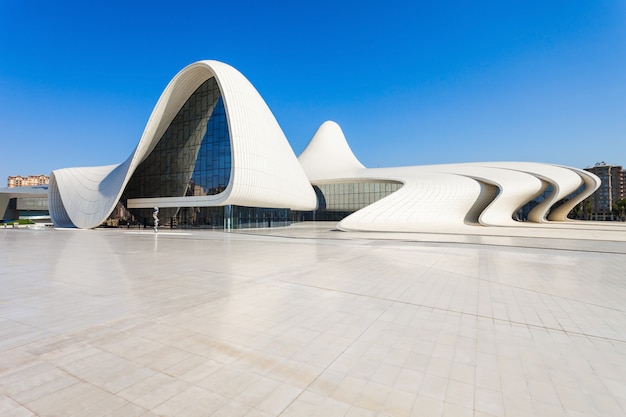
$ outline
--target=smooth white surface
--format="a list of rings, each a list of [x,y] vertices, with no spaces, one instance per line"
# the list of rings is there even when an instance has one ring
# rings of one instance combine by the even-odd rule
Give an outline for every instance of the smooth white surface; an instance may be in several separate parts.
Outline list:
[[[318,129],[303,152],[298,156],[298,160],[310,181],[314,183],[319,183],[329,179],[336,180],[342,178],[353,178],[365,169],[355,156],[349,146],[341,128],[335,121],[325,121]]]
[[[138,165],[150,154],[183,104],[202,83],[214,76],[222,93],[230,129],[232,164],[230,181],[226,190],[217,196],[185,198],[179,197],[152,199],[137,199],[130,202],[128,207],[145,207],[212,206],[231,204],[246,206],[286,208],[310,210],[316,207],[315,195],[290,146],[275,118],[257,91],[243,75],[229,65],[215,61],[201,61],[190,65],[179,72],[166,87],[155,107],[135,151],[125,162],[117,166],[61,169],[53,171],[50,182],[50,206],[52,221],[59,227],[93,228],[106,219],[119,200],[124,188]]]
[[[592,194],[600,187],[601,183],[600,179],[594,174],[584,170],[568,167],[563,167],[573,171],[581,177],[584,183],[584,191],[559,207],[550,213],[549,220],[562,221],[568,221],[567,215],[574,207]]]
[[[596,225],[594,235],[577,229],[485,228],[501,236],[423,234],[339,233],[319,224],[243,233],[201,232],[144,235],[136,230],[0,230],[0,416],[141,416],[145,417],[258,416],[308,417],[313,416],[457,416],[620,417],[626,414],[626,281],[626,233],[614,224]],[[522,238],[517,235],[532,232],[537,236]]]
[[[585,171],[548,164],[517,162],[493,162],[368,169],[361,164],[351,150],[339,125],[331,120],[322,124],[297,160],[294,155],[279,125],[258,92],[242,74],[226,64],[215,61],[200,61],[185,68],[170,82],[157,103],[135,152],[122,165],[88,168],[71,168],[53,171],[50,181],[50,210],[52,219],[57,227],[95,228],[108,217],[136,168],[150,153],[184,103],[202,82],[214,76],[223,95],[230,130],[232,162],[230,181],[225,191],[215,196],[189,197],[178,196],[130,199],[128,208],[219,206],[230,204],[245,206],[287,208],[298,210],[312,210],[318,205],[311,184],[346,183],[358,181],[395,181],[404,184],[400,190],[350,215],[337,225],[341,230],[410,232],[459,230],[478,224],[485,226],[523,226],[551,221],[568,222],[567,215],[573,207],[595,191],[600,185],[599,177]],[[528,223],[514,221],[517,211],[549,188],[553,191],[529,213]],[[584,185],[579,195],[557,208],[558,204]]]
[[[581,170],[549,164],[518,162],[494,162],[449,164],[369,169],[364,167],[353,154],[341,129],[335,122],[328,121],[322,124],[298,159],[312,184],[347,183],[351,182],[388,180],[400,182],[404,185],[392,194],[351,214],[338,223],[338,228],[345,231],[373,231],[388,232],[461,231],[477,224],[485,226],[526,226],[530,223],[545,223],[550,221],[568,222],[567,215],[574,206],[595,191],[600,185],[599,179],[594,175]],[[521,222],[514,220],[518,210],[547,190],[551,186],[553,191],[529,213],[528,222]],[[581,193],[556,209],[553,207],[584,185]]]
[[[375,179],[396,180],[405,184],[401,189],[369,206],[356,212],[339,222],[339,229],[357,231],[400,231],[407,232],[465,230],[468,225],[479,223],[485,226],[509,226],[526,227],[545,222],[546,212],[556,203],[585,184],[586,188],[564,209],[552,214],[550,219],[563,222],[573,206],[599,188],[599,179],[592,174],[587,177],[578,170],[546,164],[513,162],[492,162],[486,163],[450,164],[390,168],[364,169],[351,180]],[[546,200],[532,211],[528,222],[514,222],[513,218],[518,209],[544,191],[549,184],[553,185],[553,190]],[[343,178],[337,182],[347,181]]]
[[[578,171],[564,167],[547,164],[523,162],[508,162],[504,165],[509,169],[519,170],[528,174],[533,175],[553,188],[552,192],[538,205],[529,213],[529,221],[537,223],[542,223],[546,221],[547,214],[553,205],[577,190],[584,182]],[[497,167],[501,164],[493,163],[476,164],[476,165]],[[569,213],[570,209],[565,214]]]

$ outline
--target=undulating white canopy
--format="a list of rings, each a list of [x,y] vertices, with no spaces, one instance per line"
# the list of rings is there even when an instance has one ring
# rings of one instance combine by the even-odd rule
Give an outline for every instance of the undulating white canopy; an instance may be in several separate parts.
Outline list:
[[[500,162],[470,163],[367,169],[354,156],[339,126],[333,122],[325,122],[318,130],[298,159],[313,185],[379,181],[398,181],[404,185],[392,194],[356,211],[339,222],[338,227],[343,230],[368,231],[418,232],[423,231],[459,231],[472,226],[525,226],[553,221],[567,221],[567,215],[572,208],[594,192],[600,185],[600,179],[587,171],[556,165],[531,162]],[[526,222],[516,221],[516,214],[522,207],[533,201],[537,204],[531,209]]]
[[[109,215],[119,200],[126,185],[139,165],[155,147],[178,112],[190,96],[203,82],[214,77],[219,86],[226,110],[231,143],[232,161],[230,180],[226,189],[217,195],[199,196],[175,196],[133,200],[131,208],[216,206],[231,205],[286,208],[302,210],[313,210],[316,206],[316,197],[289,144],[277,121],[260,95],[252,85],[239,71],[224,63],[216,61],[200,61],[186,67],[175,76],[163,92],[154,109],[135,151],[123,164],[104,167],[74,168],[56,170],[51,173],[49,202],[51,216],[55,225],[65,227],[94,228],[101,224]]]
[[[339,222],[339,228],[346,230],[377,231],[440,231],[479,226],[519,226],[566,220],[570,210],[599,187],[599,178],[585,171],[551,164],[515,162],[493,162],[368,169],[361,164],[351,150],[339,125],[331,120],[322,124],[300,156],[296,158],[285,136],[269,108],[251,83],[238,71],[229,65],[215,61],[201,61],[190,65],[179,72],[166,87],[156,105],[134,152],[122,164],[99,167],[58,169],[50,173],[49,206],[53,222],[59,227],[93,228],[101,224],[111,213],[138,167],[155,149],[183,107],[202,83],[214,78],[223,101],[230,143],[230,173],[226,188],[211,195],[194,195],[186,194],[128,199],[129,208],[172,207],[203,207],[234,205],[254,207],[289,208],[295,210],[314,210],[319,202],[312,185],[387,182],[400,184],[395,191],[355,211]],[[517,210],[533,201],[537,203],[529,212],[527,222],[515,221]],[[192,155],[185,160],[194,161]]]

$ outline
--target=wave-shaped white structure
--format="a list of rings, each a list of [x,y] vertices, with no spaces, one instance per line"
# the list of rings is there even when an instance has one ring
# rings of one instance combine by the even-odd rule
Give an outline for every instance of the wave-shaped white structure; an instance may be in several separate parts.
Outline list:
[[[229,65],[216,61],[200,61],[186,67],[175,76],[163,92],[152,113],[137,147],[126,161],[118,165],[99,167],[59,169],[52,172],[50,180],[49,207],[52,219],[56,226],[65,227],[93,228],[101,224],[109,215],[119,200],[127,183],[138,166],[153,150],[184,103],[201,84],[211,78],[215,78],[223,98],[230,136],[232,164],[229,183],[224,191],[216,195],[194,196],[175,196],[132,200],[133,208],[165,207],[182,207],[236,205],[260,207],[273,207],[309,210],[316,208],[316,197],[285,136],[272,113],[258,92],[241,73]]]
[[[573,168],[541,163],[508,162],[471,163],[367,169],[358,161],[350,149],[343,133],[335,122],[328,121],[323,124],[302,153],[299,159],[312,184],[317,185],[358,182],[391,181],[401,183],[402,187],[393,193],[353,213],[339,222],[338,227],[343,230],[362,231],[391,231],[395,232],[450,231],[472,225],[493,226],[519,226],[545,223],[549,221],[567,221],[567,215],[572,208],[594,192],[600,185],[599,178],[588,172]],[[540,196],[544,198],[528,213],[528,222],[515,221],[515,216],[519,209]]]
[[[197,105],[204,110],[197,125],[184,124],[186,143],[192,143],[178,162],[185,174],[168,180],[179,185],[155,196],[126,196],[129,208],[152,208],[207,207],[233,205],[253,207],[288,208],[296,210],[313,210],[317,207],[322,187],[361,185],[387,191],[373,199],[359,194],[360,207],[354,208],[342,194],[335,209],[352,213],[339,222],[338,227],[344,230],[373,231],[440,231],[479,226],[509,226],[540,225],[550,222],[566,222],[568,212],[600,186],[599,178],[586,171],[550,164],[515,162],[472,163],[367,169],[353,154],[339,125],[331,120],[322,124],[300,156],[296,158],[273,114],[251,83],[233,67],[217,61],[200,61],[181,70],[166,87],[156,105],[134,152],[122,164],[99,167],[58,169],[50,173],[49,204],[51,218],[56,226],[90,228],[100,225],[110,214],[137,172],[149,170],[143,162],[159,154],[158,147],[167,142],[168,132],[198,91],[211,80],[211,99]],[[187,192],[194,166],[209,122],[219,98],[223,101],[230,153],[228,182],[223,188],[197,194]],[[526,222],[516,221],[517,212],[533,201],[537,203],[529,211]],[[149,173],[155,181],[166,181],[167,172]],[[166,165],[159,159],[160,170],[169,168],[169,154]]]

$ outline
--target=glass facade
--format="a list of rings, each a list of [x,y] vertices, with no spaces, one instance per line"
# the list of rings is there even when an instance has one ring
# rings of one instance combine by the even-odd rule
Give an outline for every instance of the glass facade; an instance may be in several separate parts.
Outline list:
[[[21,196],[19,197],[14,197],[9,199],[4,213],[0,212],[0,222],[20,219],[37,218],[47,218],[50,216],[49,211],[49,204],[47,196]]]
[[[224,191],[230,179],[231,165],[231,152],[229,131],[224,104],[217,82],[212,78],[203,83],[190,97],[182,107],[151,153],[138,167],[128,184],[122,196],[122,201],[125,206],[128,198],[148,198],[215,195]],[[205,223],[215,224],[212,219],[216,217],[212,207],[201,208],[162,208],[160,214],[163,219],[171,219],[173,224],[195,224],[199,217]],[[152,209],[132,209],[131,212],[139,222],[148,219],[151,223]]]
[[[224,191],[229,183],[231,171],[231,145],[228,124],[223,99],[216,81],[212,78],[205,82],[196,90],[182,107],[149,156],[139,165],[123,193],[122,202],[125,207],[128,199],[137,198],[149,198],[216,195]],[[217,207],[187,207],[169,208],[161,207],[159,212],[160,226],[164,228],[223,228],[230,229],[287,226],[290,222],[288,209],[258,208],[226,205]],[[147,209],[129,209],[133,219],[125,219],[132,223],[147,226],[152,224],[152,208]]]
[[[273,227],[288,226],[290,223],[290,209],[261,208],[234,206],[226,206],[223,211],[231,229],[252,228]]]
[[[211,229],[231,229],[254,228],[288,226],[290,223],[290,209],[263,208],[238,206],[232,205],[209,207],[183,207],[176,209],[176,216],[167,217],[162,214],[163,210],[161,208],[159,213],[160,227],[165,228],[188,228]],[[145,218],[147,226],[152,224],[152,219]]]
[[[338,221],[358,210],[375,202],[391,194],[401,188],[403,184],[395,181],[373,181],[369,182],[363,182],[320,184],[314,186],[318,202],[318,209],[310,212],[298,211],[292,212],[291,217],[293,221]]]
[[[48,197],[47,196],[43,197],[18,197],[16,200],[16,210],[21,211],[46,212],[48,211]]]
[[[138,166],[122,195],[122,205],[127,207],[127,199],[217,195],[225,190],[230,180],[232,159],[229,129],[223,99],[216,80],[211,78],[198,87],[179,111],[148,157]],[[233,206],[209,207],[180,207],[172,208],[160,207],[159,217],[161,228],[221,228],[230,229],[287,226],[291,221],[318,220],[338,220],[392,193],[401,187],[402,183],[391,181],[366,182],[324,184],[313,187],[318,197],[319,207],[315,212],[295,212],[282,208],[260,208]],[[132,224],[152,225],[152,208],[128,210],[133,217],[125,220]]]

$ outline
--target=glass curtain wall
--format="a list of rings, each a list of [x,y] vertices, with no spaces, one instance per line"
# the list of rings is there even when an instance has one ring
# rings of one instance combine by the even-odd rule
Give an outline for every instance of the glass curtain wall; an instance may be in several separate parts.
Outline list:
[[[128,198],[149,198],[216,195],[224,191],[229,183],[231,170],[231,148],[228,124],[223,99],[217,83],[213,77],[203,83],[190,97],[180,110],[149,156],[139,166],[125,189],[122,200],[125,207]],[[161,228],[223,228],[230,229],[287,226],[290,222],[288,209],[260,208],[232,206],[220,207],[196,207],[160,208],[159,216]],[[135,224],[147,226],[152,224],[152,209],[130,209]]]
[[[215,78],[211,78],[198,87],[182,107],[149,156],[141,163],[128,184],[123,194],[122,201],[126,207],[126,200],[130,198],[147,198],[216,195],[224,191],[230,179],[231,165],[231,152],[229,131],[223,99]],[[223,207],[185,207],[183,208],[161,208],[159,216],[163,225],[180,226],[216,226],[216,222],[223,217]],[[131,209],[136,221],[152,224],[152,209]]]
[[[372,181],[370,182],[338,183],[330,184],[322,184],[314,185],[314,189],[316,193],[318,202],[318,209],[314,211],[292,211],[291,217],[292,221],[338,221],[346,217],[354,212],[375,202],[391,194],[402,187],[402,183],[394,181]]]
[[[162,215],[164,210],[160,209],[159,216],[161,228],[169,229],[180,228],[211,229],[234,229],[257,228],[289,226],[290,222],[290,209],[265,208],[237,206],[233,205],[225,205],[227,206],[209,207],[182,207],[177,210],[176,217],[166,217]],[[146,228],[152,224],[150,218],[150,224],[146,218]],[[138,227],[142,227],[141,222]]]

